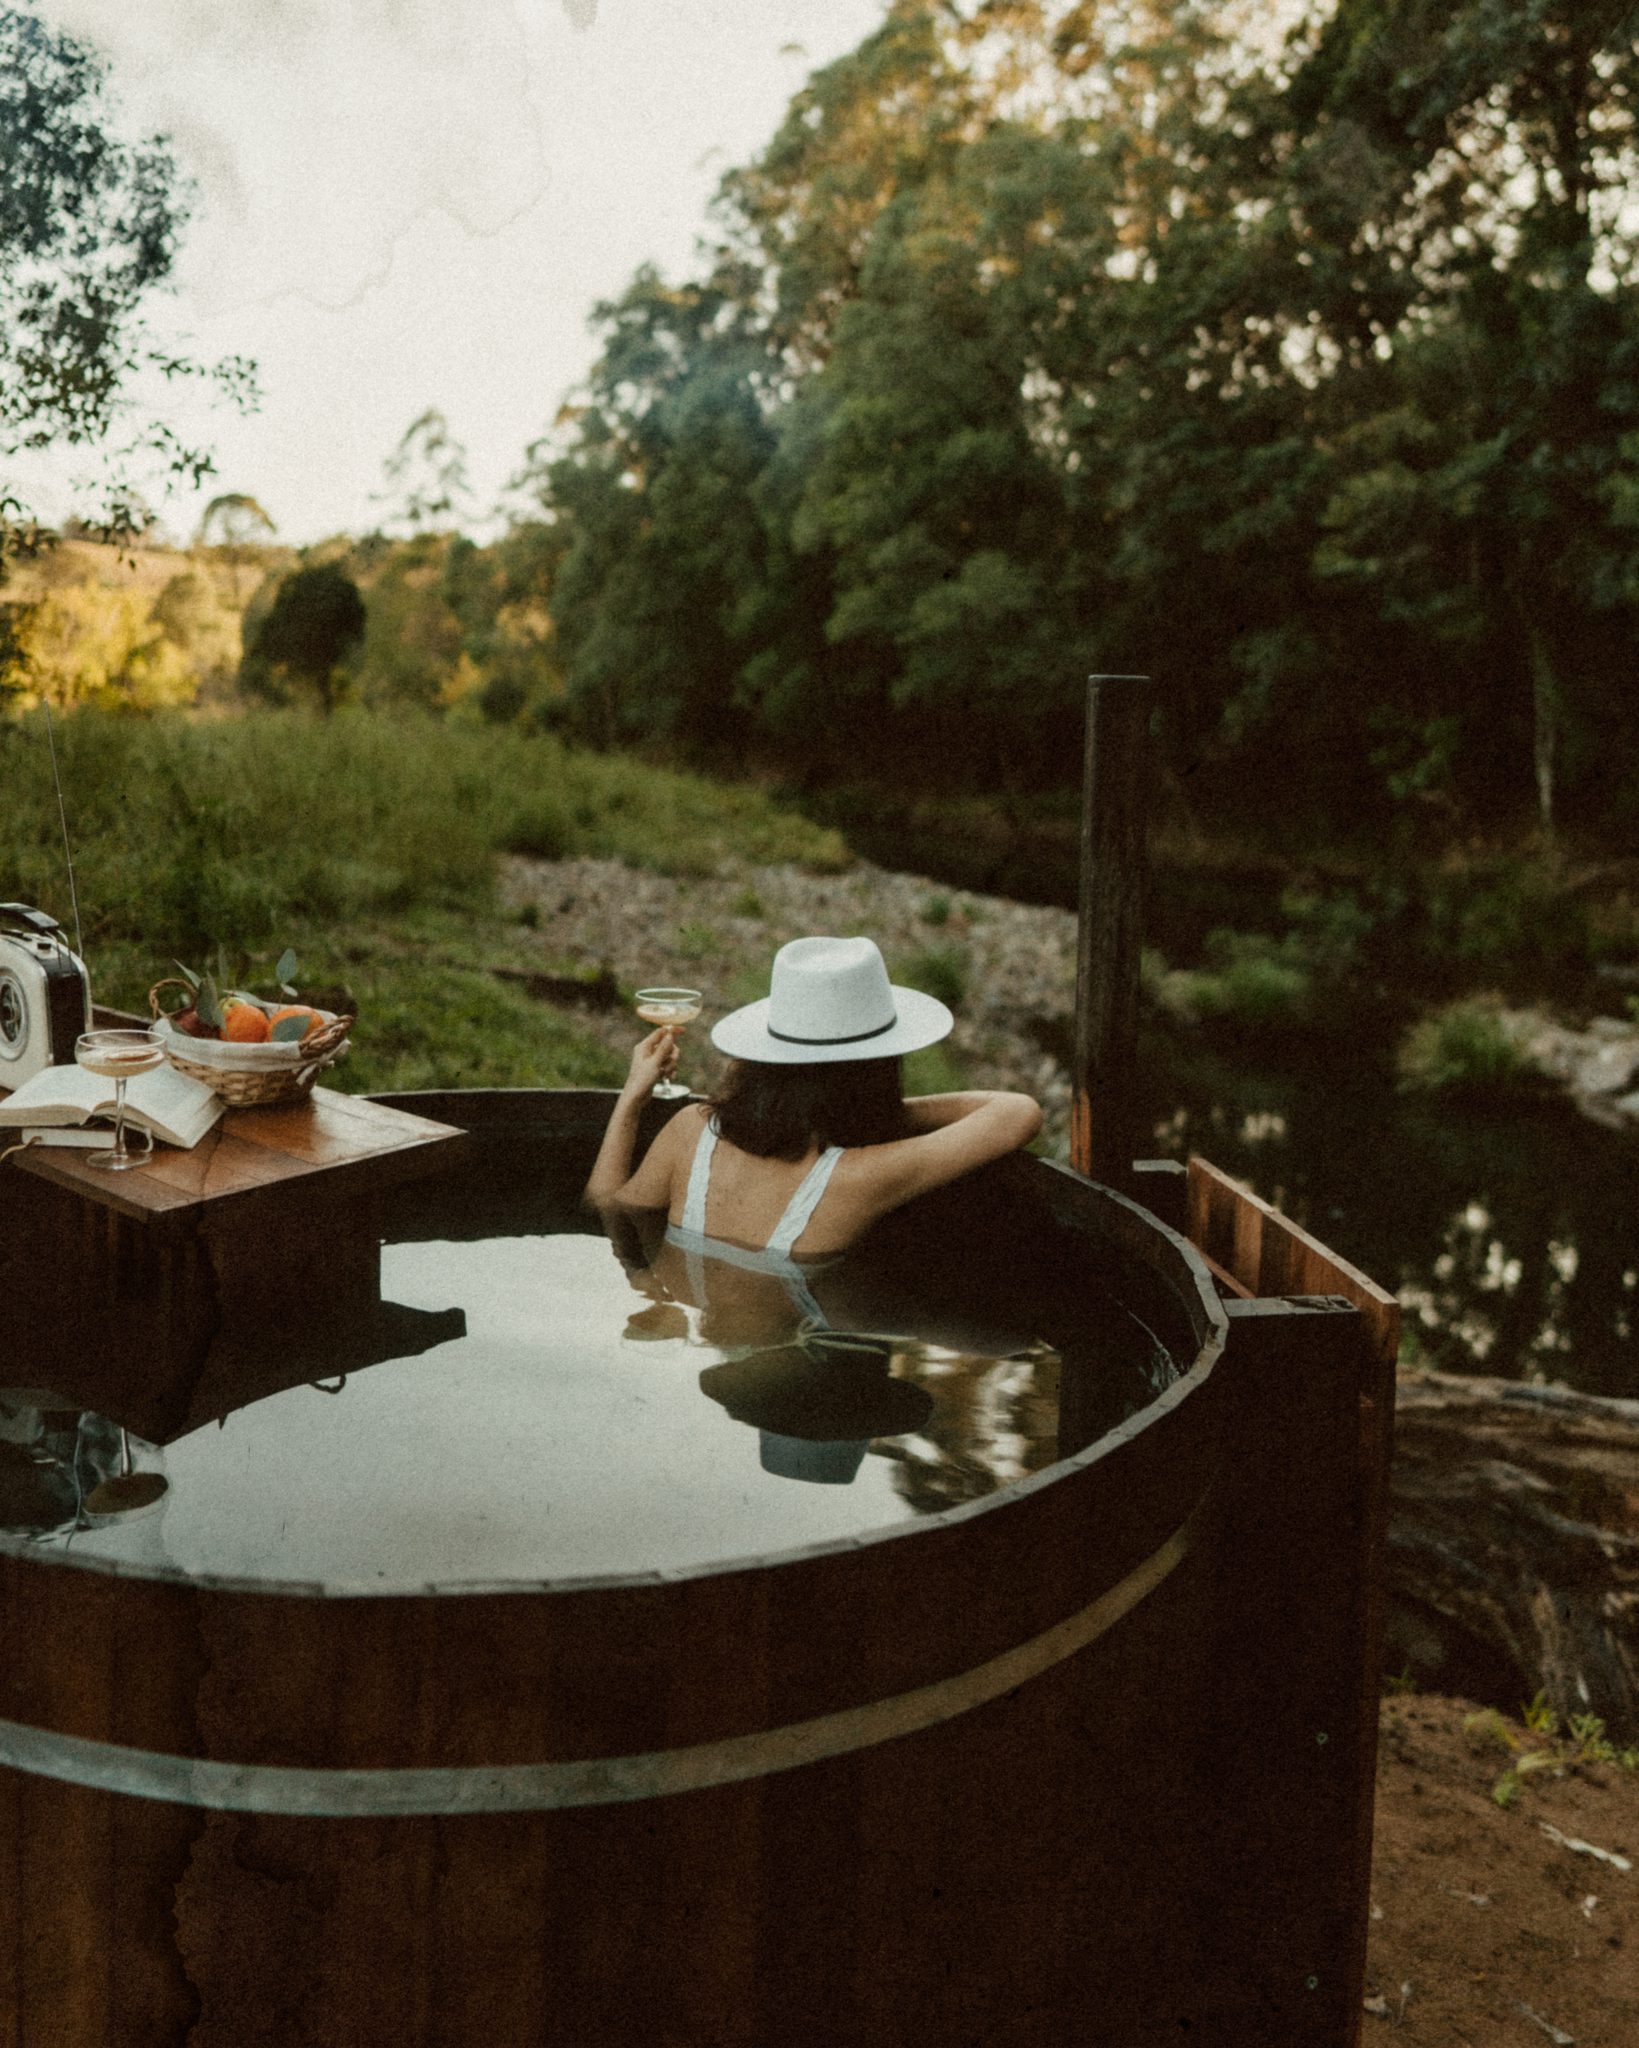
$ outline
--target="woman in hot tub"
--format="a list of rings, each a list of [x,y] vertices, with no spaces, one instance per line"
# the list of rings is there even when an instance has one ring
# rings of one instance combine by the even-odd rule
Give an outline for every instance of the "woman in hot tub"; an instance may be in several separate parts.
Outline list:
[[[803,1267],[844,1252],[883,1214],[1033,1140],[1042,1125],[1041,1109],[1030,1096],[1000,1090],[903,1097],[900,1058],[946,1037],[954,1022],[948,1007],[924,993],[891,984],[880,951],[870,939],[813,937],[792,941],[775,954],[769,996],[728,1015],[713,1028],[712,1043],[735,1061],[722,1092],[710,1103],[689,1105],[670,1119],[633,1172],[638,1118],[654,1087],[677,1065],[676,1036],[663,1026],[638,1043],[587,1186],[586,1198],[598,1206],[666,1212],[668,1242],[686,1257],[710,1258],[774,1279],[796,1312],[819,1319]]]

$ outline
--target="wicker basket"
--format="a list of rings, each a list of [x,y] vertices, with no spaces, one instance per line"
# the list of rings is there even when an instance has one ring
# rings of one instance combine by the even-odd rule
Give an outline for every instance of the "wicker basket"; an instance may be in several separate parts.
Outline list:
[[[307,1099],[320,1074],[346,1054],[351,1017],[320,1010],[321,1025],[298,1042],[247,1044],[197,1038],[178,1030],[159,1002],[161,990],[174,986],[194,995],[186,983],[170,978],[153,986],[149,998],[156,1029],[170,1065],[211,1088],[233,1107],[286,1105]],[[248,997],[269,1014],[279,1006]]]

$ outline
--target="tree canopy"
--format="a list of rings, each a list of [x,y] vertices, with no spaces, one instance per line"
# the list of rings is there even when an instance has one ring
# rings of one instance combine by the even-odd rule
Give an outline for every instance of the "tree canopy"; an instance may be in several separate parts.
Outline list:
[[[257,693],[281,702],[309,693],[325,713],[333,709],[340,693],[339,667],[351,649],[365,637],[366,609],[357,584],[341,568],[329,563],[300,568],[282,582],[248,652],[244,667],[244,681]]]
[[[390,506],[389,517],[415,534],[435,526],[452,524],[469,505],[471,494],[467,476],[465,450],[453,435],[442,411],[428,407],[412,422],[383,466],[385,489],[376,497]]]
[[[531,479],[561,548],[552,597],[569,717],[600,742],[659,734],[705,750],[761,748],[810,773],[858,770],[1030,790],[1070,779],[1083,679],[1090,669],[1151,670],[1167,681],[1173,769],[1246,805],[1261,790],[1344,817],[1432,806],[1450,818],[1639,816],[1628,649],[1639,618],[1639,213],[1633,208],[1639,7],[1616,0],[1311,0],[1277,40],[1255,7],[1192,0],[894,0],[879,31],[807,82],[765,151],[725,179],[699,276],[673,287],[648,270],[598,313],[603,351],[583,390],[532,455]]]
[[[116,531],[137,524],[137,501],[123,465],[139,457],[198,481],[212,469],[208,452],[184,443],[162,419],[132,419],[125,404],[129,384],[140,369],[168,377],[210,376],[245,404],[253,397],[252,371],[239,357],[206,367],[154,340],[145,326],[143,311],[172,268],[188,196],[164,139],[121,137],[102,62],[85,42],[47,26],[27,7],[0,6],[0,309],[0,457],[56,445],[97,445],[110,458],[103,521]],[[13,541],[29,514],[0,476],[0,538]]]

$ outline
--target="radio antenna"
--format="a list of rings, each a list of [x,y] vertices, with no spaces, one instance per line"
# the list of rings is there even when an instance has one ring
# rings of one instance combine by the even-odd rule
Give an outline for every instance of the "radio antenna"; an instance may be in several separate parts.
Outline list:
[[[76,940],[76,952],[82,963],[85,958],[74,867],[61,780],[54,740],[54,727],[49,703],[43,696],[41,702],[44,713],[68,877]]]

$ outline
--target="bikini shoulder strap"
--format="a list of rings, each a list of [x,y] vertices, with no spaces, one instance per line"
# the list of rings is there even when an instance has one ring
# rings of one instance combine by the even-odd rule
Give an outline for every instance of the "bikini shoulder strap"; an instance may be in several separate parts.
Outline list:
[[[704,1236],[707,1198],[712,1160],[717,1140],[714,1118],[708,1113],[693,1155],[681,1222],[682,1227]]]
[[[827,1187],[835,1166],[842,1156],[843,1148],[832,1146],[822,1152],[796,1190],[768,1240],[767,1250],[788,1256],[813,1214]]]

